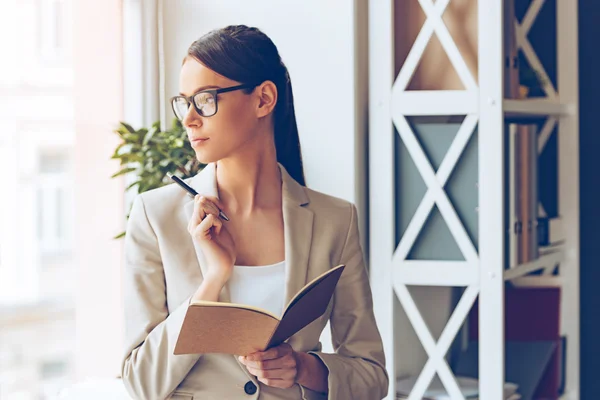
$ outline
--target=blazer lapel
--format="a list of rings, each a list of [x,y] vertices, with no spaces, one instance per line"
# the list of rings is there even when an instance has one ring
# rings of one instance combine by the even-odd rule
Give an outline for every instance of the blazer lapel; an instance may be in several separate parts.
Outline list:
[[[286,270],[285,273],[286,279],[284,308],[306,283],[309,258],[312,239],[314,213],[305,206],[309,203],[309,199],[305,192],[303,187],[288,174],[284,167],[280,163],[283,187],[283,197],[282,201],[284,225]]]

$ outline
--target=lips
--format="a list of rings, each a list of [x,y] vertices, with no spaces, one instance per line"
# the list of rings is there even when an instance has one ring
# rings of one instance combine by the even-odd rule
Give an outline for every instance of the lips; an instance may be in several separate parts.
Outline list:
[[[192,138],[191,141],[194,142],[203,142],[209,139],[210,138]]]

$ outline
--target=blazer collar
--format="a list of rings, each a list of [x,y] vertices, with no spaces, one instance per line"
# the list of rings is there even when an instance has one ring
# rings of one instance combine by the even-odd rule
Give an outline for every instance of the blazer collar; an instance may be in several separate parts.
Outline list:
[[[312,238],[313,218],[313,212],[305,206],[309,203],[309,199],[302,185],[292,178],[282,164],[278,163],[281,172],[282,182],[282,207],[284,223],[285,258],[286,264],[285,281],[285,307],[298,291],[305,285]],[[218,197],[216,174],[216,163],[209,163],[197,174],[186,182],[200,194]],[[204,276],[206,265],[200,248],[192,238],[198,261],[201,270]],[[195,201],[191,199],[183,205],[188,222],[191,217]],[[220,295],[219,301],[230,302],[230,296],[226,285]]]

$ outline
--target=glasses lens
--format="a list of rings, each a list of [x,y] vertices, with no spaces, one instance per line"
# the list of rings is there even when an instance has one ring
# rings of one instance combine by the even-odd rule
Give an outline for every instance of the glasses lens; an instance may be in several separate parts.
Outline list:
[[[183,120],[185,117],[187,113],[189,108],[189,104],[185,98],[179,97],[177,97],[173,99],[172,103],[173,107],[172,107],[174,112],[176,116],[179,120]]]
[[[214,115],[216,112],[216,101],[212,93],[202,92],[197,94],[194,98],[195,105],[200,115],[206,117]]]

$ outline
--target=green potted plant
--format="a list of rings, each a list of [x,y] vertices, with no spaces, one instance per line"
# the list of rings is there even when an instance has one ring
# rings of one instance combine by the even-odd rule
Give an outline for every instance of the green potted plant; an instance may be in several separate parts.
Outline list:
[[[184,179],[196,175],[205,165],[198,162],[191,146],[184,128],[178,119],[174,119],[169,129],[161,130],[160,121],[155,122],[150,129],[145,128],[135,129],[130,125],[122,121],[114,132],[123,140],[116,148],[111,158],[120,160],[120,170],[110,177],[115,178],[129,173],[134,177],[134,181],[126,187],[125,192],[137,188],[138,194],[171,183],[166,173],[171,173]],[[118,239],[126,236],[124,231],[113,238]],[[131,209],[129,210],[126,217],[128,220]]]

